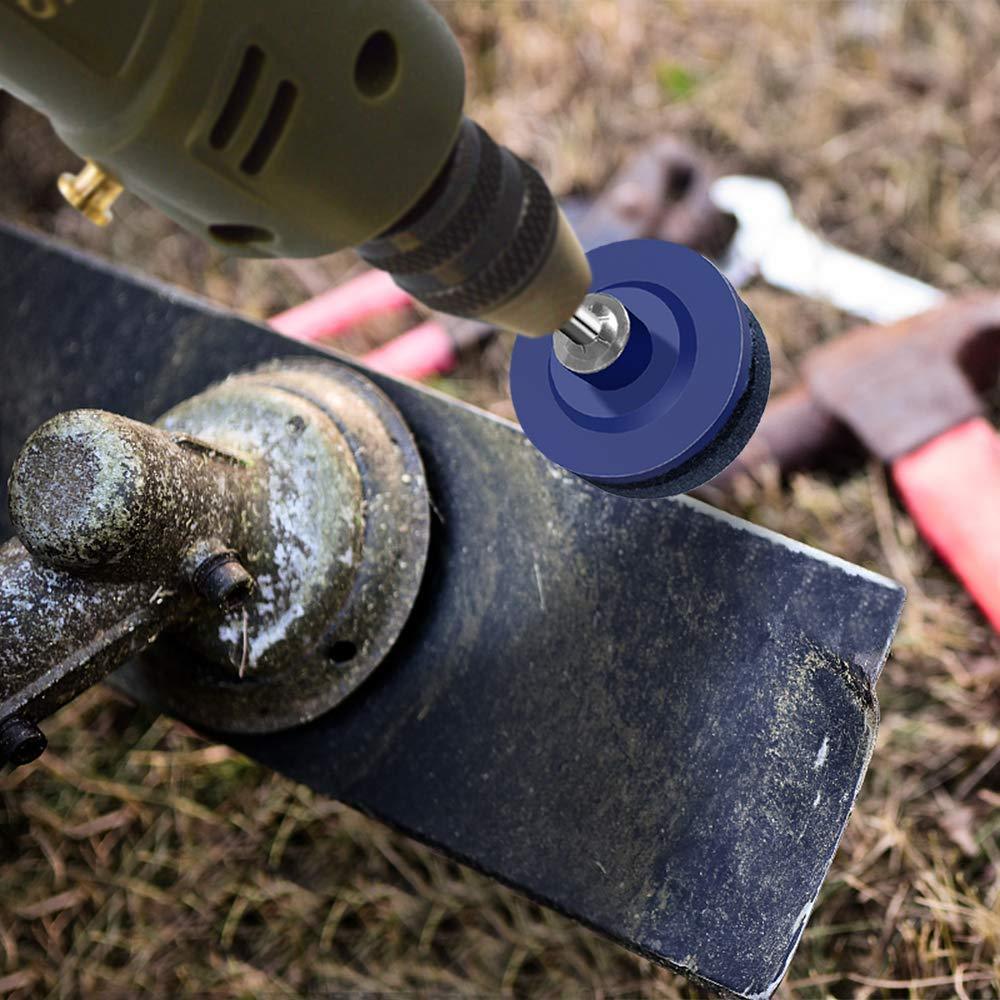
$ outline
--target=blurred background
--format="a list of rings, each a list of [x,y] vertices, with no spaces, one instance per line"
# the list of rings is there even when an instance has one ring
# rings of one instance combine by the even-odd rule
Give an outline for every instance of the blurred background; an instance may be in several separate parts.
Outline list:
[[[339,992],[691,997],[701,995],[678,978],[353,813],[101,690],[92,692],[47,724],[51,749],[37,763],[0,779],[0,993],[13,996],[131,995],[286,996]],[[664,134],[682,138],[711,156],[722,172],[762,174],[786,185],[800,218],[835,242],[952,292],[1000,288],[1000,7],[990,2],[584,0],[437,0],[467,55],[470,113],[500,140],[540,167],[557,194],[593,197],[637,148]],[[780,994],[785,997],[996,996],[1000,987],[1000,643],[957,583],[933,557],[892,494],[881,465],[873,461],[848,475],[817,474],[745,484],[725,502],[732,512],[900,580],[910,592],[903,622],[879,689],[883,720],[876,755],[839,854]],[[109,229],[98,230],[60,202],[54,179],[79,164],[39,118],[0,93],[0,215],[262,320],[362,270],[350,253],[318,261],[229,261],[126,194]],[[855,324],[836,310],[757,285],[743,293],[769,335],[777,392],[791,384],[803,352]],[[506,384],[510,339],[495,339],[468,353],[437,388],[512,418]],[[379,320],[338,341],[338,349],[362,354],[414,322],[398,316]],[[992,417],[1000,419],[1000,393],[993,392]]]

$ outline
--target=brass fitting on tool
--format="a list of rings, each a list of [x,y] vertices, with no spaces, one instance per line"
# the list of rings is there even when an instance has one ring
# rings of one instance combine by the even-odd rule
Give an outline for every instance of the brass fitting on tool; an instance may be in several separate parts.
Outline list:
[[[112,207],[123,191],[123,187],[118,180],[94,162],[89,160],[79,174],[64,173],[59,177],[58,187],[65,200],[84,215],[88,220],[101,227],[109,225],[113,218]]]

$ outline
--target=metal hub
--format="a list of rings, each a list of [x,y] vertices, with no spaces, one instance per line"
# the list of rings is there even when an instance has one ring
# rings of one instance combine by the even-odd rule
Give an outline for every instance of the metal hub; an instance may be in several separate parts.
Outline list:
[[[371,382],[343,367],[321,362],[292,362],[233,378],[179,405],[158,423],[171,432],[188,434],[267,464],[267,495],[262,500],[269,539],[247,562],[256,579],[256,594],[241,610],[222,610],[161,641],[115,675],[112,681],[140,700],[155,696],[183,719],[220,732],[271,732],[308,721],[338,704],[369,676],[395,642],[415,600],[424,569],[429,537],[429,508],[422,465],[414,441],[398,412]]]
[[[432,478],[435,516],[434,556],[410,620],[376,675],[336,710],[310,724],[279,733],[225,738],[249,757],[365,812],[645,955],[727,993],[760,998],[773,992],[799,939],[850,813],[871,752],[877,715],[874,687],[899,615],[903,592],[884,579],[686,499],[633,503],[578,482],[543,459],[512,426],[418,385],[372,375],[412,426]],[[0,394],[0,466],[7,468],[30,429],[51,413],[55,385],[61,399],[154,419],[164,405],[258,360],[318,352],[188,298],[0,226],[0,259],[31,261],[0,279],[0,316],[8,317],[0,347],[10,391]],[[0,691],[48,684],[64,650],[72,668],[94,635],[65,637],[67,618],[88,593],[87,615],[133,629],[136,613],[173,600],[160,588],[84,581],[38,566],[14,540],[0,547],[0,661],[7,646]],[[572,383],[581,393],[594,387],[560,366],[545,339],[522,338],[514,356],[536,343],[539,375]],[[21,725],[0,735],[20,760],[37,751],[38,734]],[[228,531],[221,540],[251,560],[245,533]],[[36,722],[54,709],[49,700],[31,702],[27,718]],[[639,321],[654,330],[637,295],[627,303]],[[201,664],[178,642],[175,656],[189,670]],[[610,276],[601,285],[626,298],[623,280]],[[544,392],[542,378],[524,385],[525,398]],[[216,517],[204,527],[217,533],[228,526]],[[628,352],[641,345],[636,322]],[[413,443],[405,432],[398,445],[407,454]]]
[[[570,371],[583,375],[595,374],[609,367],[621,356],[629,340],[631,325],[629,313],[618,299],[608,293],[590,293],[570,321],[553,335],[553,348],[559,362]]]

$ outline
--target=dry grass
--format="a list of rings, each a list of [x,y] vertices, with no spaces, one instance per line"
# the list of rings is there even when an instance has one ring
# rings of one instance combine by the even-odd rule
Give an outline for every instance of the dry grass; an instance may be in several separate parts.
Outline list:
[[[350,812],[102,692],[93,692],[48,725],[53,748],[38,764],[3,779],[0,927],[0,991],[16,996],[150,992],[227,997],[336,991],[559,995],[584,993],[668,997],[697,995],[676,978]],[[613,0],[479,3],[439,2],[460,34],[471,64],[471,110],[501,138],[540,164],[560,192],[596,190],[636,143],[665,130],[682,134],[712,152],[726,168],[766,173],[789,185],[801,216],[845,245],[955,291],[1000,284],[1000,6],[976,0],[954,3],[695,3]],[[892,496],[881,468],[871,465],[844,479],[800,476],[787,486],[761,483],[730,501],[739,514],[902,579],[911,592],[904,620],[880,689],[884,717],[879,744],[861,800],[782,993],[787,997],[994,997],[1000,981],[1000,724],[1000,645],[947,572],[933,559]],[[354,266],[348,258],[301,265],[227,263],[133,201],[110,233],[96,233],[40,195],[34,182],[61,159],[31,122],[21,138],[40,142],[29,158],[8,143],[0,152],[5,212],[253,314],[265,315],[306,296]],[[779,390],[793,378],[795,361],[811,343],[844,330],[846,320],[828,309],[755,288],[747,296],[770,335]],[[506,414],[505,346],[498,343],[466,362],[445,388]],[[392,331],[369,330],[348,344],[355,349]]]

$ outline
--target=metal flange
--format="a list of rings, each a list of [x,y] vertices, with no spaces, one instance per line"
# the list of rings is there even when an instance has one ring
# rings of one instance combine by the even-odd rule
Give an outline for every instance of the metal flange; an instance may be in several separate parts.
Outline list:
[[[179,405],[158,422],[170,432],[187,434],[266,466],[265,489],[253,514],[267,527],[259,550],[243,554],[256,580],[255,596],[241,611],[220,611],[162,640],[115,675],[114,682],[140,700],[154,697],[183,719],[215,731],[239,733],[271,732],[308,721],[339,704],[369,676],[395,642],[413,606],[425,566],[429,537],[428,497],[421,460],[410,432],[396,409],[369,380],[334,363],[292,361],[234,377]]]

